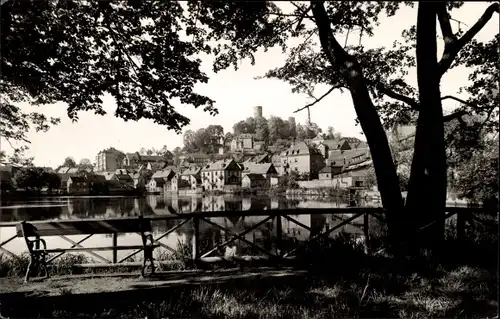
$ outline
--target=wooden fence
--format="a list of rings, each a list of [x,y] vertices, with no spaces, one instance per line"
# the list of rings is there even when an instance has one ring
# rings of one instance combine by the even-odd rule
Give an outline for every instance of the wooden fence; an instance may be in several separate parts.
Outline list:
[[[297,251],[305,247],[310,243],[320,238],[330,239],[332,233],[356,221],[355,227],[359,227],[362,234],[366,252],[370,252],[370,220],[375,219],[383,224],[385,220],[383,208],[357,208],[299,209],[232,211],[222,211],[200,212],[154,216],[144,216],[143,218],[153,222],[164,221],[176,224],[155,237],[153,241],[172,253],[175,249],[159,241],[182,227],[188,227],[192,233],[190,245],[191,249],[190,257],[195,261],[218,261],[224,259],[224,257],[211,256],[217,251],[233,243],[237,240],[246,244],[261,253],[260,257],[277,260],[282,259],[292,258]],[[448,207],[444,219],[447,220],[456,214],[456,237],[459,239],[464,237],[466,221],[477,213],[486,213],[486,209],[478,208]],[[244,236],[267,223],[272,223],[275,230],[274,242],[276,246],[274,250],[264,248]],[[200,222],[206,223],[212,227],[221,231],[225,234],[225,239],[214,246],[204,251],[200,245],[201,236],[200,229]],[[323,227],[320,231],[313,231],[311,227],[297,220],[296,215],[323,215],[338,216],[336,225]],[[307,240],[295,242],[292,249],[283,245],[286,234],[283,234],[283,221],[294,224],[303,229],[309,231],[310,236]],[[240,232],[230,229],[215,222],[210,219],[217,218],[243,219],[247,217],[258,217],[262,219],[255,223],[251,227]],[[89,247],[88,253],[107,264],[121,264],[143,251],[139,248],[122,258],[118,258],[115,248],[112,260],[99,255]],[[5,245],[17,238],[17,233],[11,237],[4,240],[0,244],[0,251],[14,257],[20,256],[6,249]],[[58,236],[68,242],[74,247],[83,247],[83,244],[92,234],[77,242],[62,235]],[[66,221],[61,219],[54,221],[37,221],[29,222],[35,225],[47,223],[58,224],[62,227]],[[0,223],[0,229],[8,227],[15,227],[19,222]],[[63,252],[49,258],[50,262],[64,254]],[[113,233],[113,245],[117,246],[117,234]],[[85,219],[90,221],[97,220],[104,222],[111,219]],[[138,217],[129,217],[125,218],[117,218],[111,220],[128,219],[133,219]],[[253,256],[240,256],[249,258]],[[429,227],[432,223],[422,228]]]

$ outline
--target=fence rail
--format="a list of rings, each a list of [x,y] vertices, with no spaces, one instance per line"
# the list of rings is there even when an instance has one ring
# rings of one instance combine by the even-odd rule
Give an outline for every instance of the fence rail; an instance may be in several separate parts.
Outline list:
[[[199,212],[154,216],[143,216],[150,221],[182,221],[154,238],[154,242],[166,249],[173,252],[173,248],[159,241],[190,222],[191,226],[192,236],[190,245],[192,249],[191,258],[195,261],[215,260],[221,257],[211,257],[212,254],[238,240],[246,244],[255,250],[260,252],[264,258],[281,259],[291,258],[298,251],[319,238],[331,239],[330,234],[349,224],[353,225],[354,220],[362,219],[361,223],[353,226],[359,227],[364,237],[365,252],[370,252],[370,216],[385,224],[385,208],[366,208],[354,207],[350,208],[318,208],[267,210],[227,211],[215,211]],[[471,221],[474,213],[492,213],[491,211],[481,208],[447,207],[444,219],[457,215],[456,226],[456,235],[458,239],[464,237],[466,220]],[[262,247],[256,243],[249,240],[244,236],[267,223],[272,223],[276,230],[274,239],[275,245],[274,251]],[[300,215],[351,215],[346,219],[337,217],[338,223],[332,227],[327,226],[313,234],[312,226],[305,225],[294,217]],[[284,237],[283,230],[283,221],[294,224],[303,229],[309,231],[309,239],[304,242],[299,242],[291,249],[286,249],[283,244]],[[201,239],[200,222],[206,223],[224,233],[226,239],[204,252],[200,246]],[[231,218],[260,217],[266,217],[240,232],[219,224],[209,219],[218,217]],[[137,249],[120,260],[117,255],[117,235],[113,232],[113,258],[110,260],[96,253],[100,249],[85,248],[85,251],[106,264],[122,264],[143,250]],[[4,246],[16,238],[17,234],[0,242],[0,251],[14,257],[19,257],[14,253],[8,250]],[[74,247],[83,247],[83,243],[94,234],[88,234],[84,239],[76,241],[59,234],[64,241],[69,242]],[[75,220],[54,220],[50,221],[29,221],[33,225],[50,223],[63,227],[65,223],[71,223]],[[126,218],[86,219],[84,221],[97,221],[104,222],[114,220],[135,219],[139,217],[124,217]],[[2,222],[0,226],[0,230],[7,227],[14,227],[20,222]],[[61,252],[50,258],[49,263],[65,253]],[[437,220],[421,228],[422,230],[438,221]]]

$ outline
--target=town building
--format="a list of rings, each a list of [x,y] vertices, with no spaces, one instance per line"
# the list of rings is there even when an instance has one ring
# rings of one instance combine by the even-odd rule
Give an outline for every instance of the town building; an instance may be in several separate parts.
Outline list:
[[[231,142],[231,151],[236,151],[253,150],[254,148],[254,144],[255,134],[251,134],[245,133],[244,134],[240,134],[234,137]]]
[[[342,169],[341,173],[334,175],[333,179],[334,187],[340,188],[357,187],[367,187],[367,179],[369,175],[369,171],[372,166],[372,161],[369,159],[362,162],[356,164],[350,165]]]
[[[317,147],[320,152],[323,156],[324,158],[328,158],[329,151],[342,150],[348,150],[352,149],[350,145],[347,141],[343,140],[323,140],[323,141],[319,143]]]
[[[124,153],[112,147],[101,151],[97,154],[96,159],[96,165],[95,170],[98,172],[114,170],[121,168],[123,160],[125,157]]]
[[[149,193],[163,193],[164,189],[164,185],[168,182],[163,178],[159,177],[152,177],[149,181],[147,185],[147,189]]]
[[[281,153],[282,166],[284,175],[293,172],[300,174],[307,174],[311,180],[318,177],[318,173],[324,166],[324,159],[321,153],[314,147],[309,145],[305,141],[296,143],[286,150]]]
[[[202,166],[211,162],[211,159],[209,155],[204,153],[199,152],[197,153],[189,153],[183,154],[179,156],[180,164],[183,165],[195,164],[201,166]]]
[[[326,160],[326,166],[335,165],[340,165],[346,167],[355,164],[360,163],[371,158],[371,156],[368,147],[363,149],[341,150],[337,150],[329,152],[329,156]]]
[[[89,194],[89,191],[90,192],[88,183],[85,177],[83,176],[71,176],[67,178],[66,187],[66,192],[71,195],[82,195]]]
[[[193,165],[180,173],[180,178],[188,182],[190,186],[190,189],[195,190],[199,187],[202,186],[201,171],[201,167],[194,165]]]
[[[247,176],[245,175],[253,174],[262,175],[266,181],[266,185],[269,186],[271,183],[271,179],[278,176],[278,172],[277,171],[272,163],[264,163],[260,164],[254,163],[244,163],[243,166],[242,177]]]
[[[169,169],[165,169],[165,170],[158,171],[153,174],[147,185],[147,188],[148,192],[155,193],[162,193],[165,191],[170,191],[171,189],[171,183],[173,176],[174,178],[175,173],[173,170]]]
[[[262,174],[258,174],[250,173],[245,175],[242,179],[242,188],[247,188],[245,189],[252,188],[262,188],[267,187],[268,183],[265,176]]]
[[[126,153],[123,159],[122,163],[123,167],[137,168],[143,165],[150,163],[154,166],[160,169],[168,165],[172,165],[174,161],[174,156],[169,150],[165,154],[161,155],[142,155],[137,152],[133,153]]]
[[[106,193],[107,190],[106,185],[106,180],[104,176],[91,173],[87,173],[84,175],[88,185],[90,194],[102,194]]]
[[[202,168],[201,172],[202,184],[205,190],[221,190],[225,189],[236,188],[241,185],[241,168],[234,159],[229,160],[220,160],[206,165]]]
[[[320,170],[318,176],[319,174],[318,179],[323,180],[330,180],[334,178],[334,175],[339,174],[342,172],[343,165],[334,165],[333,163],[330,165],[328,165],[324,167],[324,168]]]
[[[187,190],[191,189],[192,186],[189,180],[181,178],[181,173],[177,172],[174,176],[171,181],[171,191],[173,192],[177,192],[181,190]]]

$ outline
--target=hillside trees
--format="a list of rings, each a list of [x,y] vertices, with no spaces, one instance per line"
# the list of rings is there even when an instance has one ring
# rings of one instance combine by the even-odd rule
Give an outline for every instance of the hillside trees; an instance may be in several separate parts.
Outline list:
[[[183,138],[184,146],[184,150],[188,152],[202,152],[211,154],[212,153],[216,153],[221,145],[225,140],[224,130],[222,126],[218,125],[210,125],[205,128],[201,128],[196,131],[188,130],[184,133]]]

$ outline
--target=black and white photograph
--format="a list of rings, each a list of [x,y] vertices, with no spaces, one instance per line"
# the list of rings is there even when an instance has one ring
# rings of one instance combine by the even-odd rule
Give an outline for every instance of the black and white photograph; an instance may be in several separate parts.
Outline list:
[[[0,0],[0,319],[28,318],[219,319],[436,318],[499,319],[498,309],[500,12],[499,1],[350,1]]]

